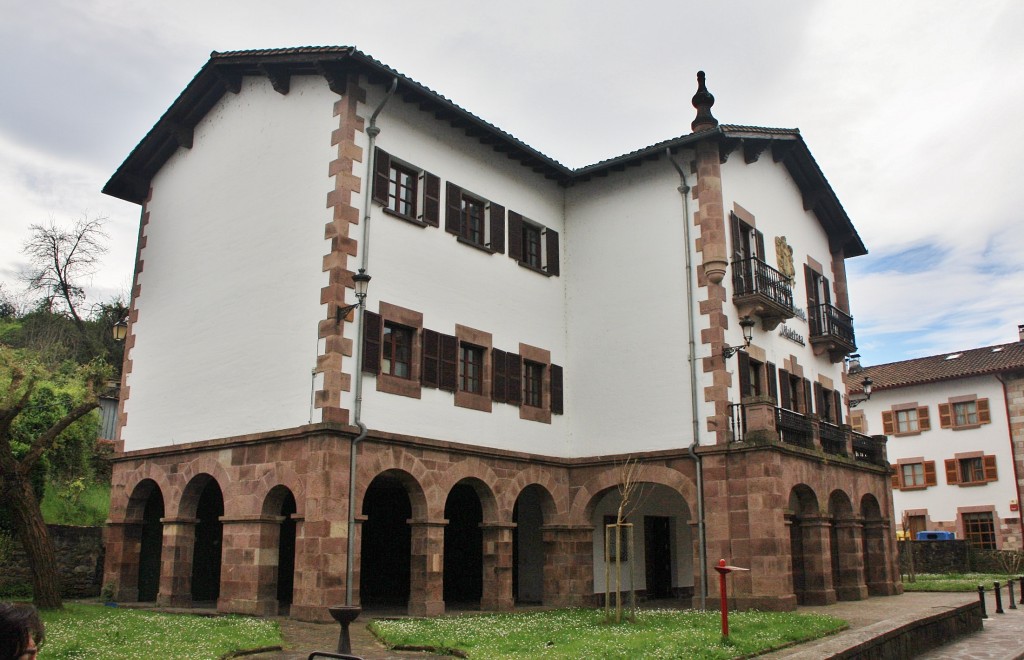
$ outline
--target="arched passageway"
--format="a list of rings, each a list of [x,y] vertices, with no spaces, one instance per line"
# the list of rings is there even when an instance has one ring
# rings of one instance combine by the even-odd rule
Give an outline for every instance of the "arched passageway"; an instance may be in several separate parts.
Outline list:
[[[864,523],[855,516],[850,496],[842,490],[834,490],[829,499],[831,557],[833,584],[837,598],[841,600],[859,600],[867,597],[867,589],[864,583],[862,532]]]
[[[447,498],[444,513],[448,522],[444,531],[444,565],[443,596],[447,607],[463,608],[468,607],[478,607],[483,594],[483,511],[480,498],[472,485],[464,481],[453,486]]]
[[[883,519],[881,509],[877,500],[873,495],[867,494],[862,497],[860,514],[863,521],[862,552],[864,568],[864,576],[869,595],[889,595],[893,593],[892,583],[889,577],[889,566],[887,560],[889,556],[886,545],[889,529],[889,522]]]
[[[191,598],[194,603],[216,602],[220,593],[220,577],[221,571],[223,527],[220,517],[224,515],[224,504],[222,492],[216,480],[209,477],[199,496],[195,516],[196,520],[191,580]]]
[[[529,604],[541,604],[544,599],[544,573],[545,557],[542,528],[545,522],[544,508],[553,509],[554,504],[550,494],[541,486],[535,484],[527,487],[521,492],[515,503],[513,510],[513,521],[516,525],[512,540],[512,565],[513,597],[516,603]]]
[[[799,484],[792,489],[788,503],[790,530],[791,564],[793,591],[799,604],[821,604],[826,600],[825,591],[831,591],[831,575],[826,582],[824,559],[826,551],[828,522],[821,515],[816,495],[807,485]]]
[[[398,476],[383,472],[371,482],[364,497],[362,510],[365,520],[362,525],[360,556],[360,603],[365,607],[376,607],[403,606],[408,602],[410,594],[411,531],[408,522],[412,516],[412,506],[406,488]]]
[[[297,511],[296,500],[290,489],[282,484],[271,489],[264,501],[262,513],[265,517],[262,525],[263,547],[277,547],[276,563],[268,562],[266,566],[261,567],[261,582],[266,579],[270,584],[260,584],[260,591],[276,601],[278,615],[288,615],[293,600],[296,536],[297,527],[294,515]]]
[[[138,600],[142,602],[149,602],[156,601],[159,589],[161,563],[163,543],[163,526],[161,520],[165,515],[163,498],[159,488],[153,482],[149,482],[152,486],[148,495],[145,500],[142,519],[139,552],[138,588]]]

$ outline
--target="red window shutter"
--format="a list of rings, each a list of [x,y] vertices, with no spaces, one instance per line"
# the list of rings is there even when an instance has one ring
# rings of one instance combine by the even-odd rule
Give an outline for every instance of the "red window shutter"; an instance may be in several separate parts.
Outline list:
[[[926,406],[917,408],[919,428],[920,431],[926,431],[930,430],[930,425],[929,408]]]
[[[551,386],[550,390],[551,406],[551,412],[554,414],[563,414],[564,409],[563,398],[563,369],[560,365],[550,364],[550,370]]]
[[[989,405],[987,397],[976,400],[976,407],[979,424],[986,424],[991,422]]]
[[[882,412],[883,434],[888,435],[893,435],[895,432],[895,427],[894,414],[891,410]]]
[[[952,428],[952,423],[951,406],[947,403],[940,403],[938,405],[940,420],[940,428]]]
[[[812,392],[809,379],[803,378],[803,384],[804,406],[803,414],[808,415],[813,414],[812,401]]]
[[[376,147],[375,152],[373,183],[372,200],[387,207],[388,202],[390,163],[390,154]]]
[[[738,380],[741,403],[743,398],[751,395],[751,386],[749,376],[750,368],[749,355],[744,351],[740,351],[736,353],[737,361]]]
[[[768,362],[766,365],[766,373],[768,389],[768,393],[776,404],[778,404],[778,387],[776,377],[776,369],[773,363]]]
[[[901,473],[901,468],[897,465],[894,472],[891,476],[891,484],[893,489],[901,489],[901,483],[900,479]]]
[[[843,423],[842,406],[842,394],[837,390],[833,392],[834,400],[834,413],[835,423],[840,426]]]
[[[545,267],[548,273],[556,276],[560,275],[559,248],[558,232],[549,228],[545,230],[546,248],[546,263]]]
[[[781,400],[781,407],[789,410],[793,410],[793,404],[790,387],[790,375],[786,370],[780,369],[778,371],[778,379],[780,388]]]
[[[440,181],[439,177],[428,172],[423,172],[424,200],[422,219],[424,223],[435,227],[439,227],[440,205]]]
[[[946,480],[948,485],[955,485],[960,482],[958,461],[955,459],[946,459],[945,462]]]
[[[494,252],[501,253],[505,253],[505,208],[498,204],[491,202],[489,206],[490,234],[490,241],[489,246]]]
[[[440,362],[440,335],[436,331],[424,329],[423,332],[421,383],[422,386],[435,388],[439,386]]]
[[[937,486],[937,481],[935,463],[934,461],[924,461],[924,470],[925,486]]]
[[[996,456],[992,455],[984,455],[983,460],[984,476],[986,482],[998,480],[996,461]]]
[[[518,213],[513,211],[509,211],[508,216],[508,256],[513,259],[521,261],[523,257],[523,244],[522,240],[523,224],[523,217]]]
[[[439,387],[444,390],[453,391],[457,390],[458,378],[458,341],[456,337],[442,334],[440,337],[440,370]]]
[[[496,402],[505,402],[507,397],[507,376],[506,369],[507,355],[505,351],[496,349],[492,349],[492,400]]]
[[[757,254],[755,255],[762,261],[767,261],[763,234],[761,231],[755,230],[755,234]]]
[[[380,315],[365,309],[363,313],[364,335],[362,363],[362,371],[368,373],[379,374],[381,361],[381,342],[382,324]]]
[[[506,399],[509,404],[520,405],[522,401],[522,360],[520,354],[507,353],[506,364],[506,385],[507,389],[506,394]]]
[[[461,214],[462,192],[461,188],[451,182],[447,182],[446,189],[446,208],[445,231],[457,235],[460,233],[461,220]]]

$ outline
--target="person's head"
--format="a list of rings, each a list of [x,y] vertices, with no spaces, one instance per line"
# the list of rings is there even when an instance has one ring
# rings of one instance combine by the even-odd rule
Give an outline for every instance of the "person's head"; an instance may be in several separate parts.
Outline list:
[[[44,627],[35,609],[29,605],[19,605],[11,603],[0,603],[0,660],[35,660],[35,651],[42,642],[44,637]]]

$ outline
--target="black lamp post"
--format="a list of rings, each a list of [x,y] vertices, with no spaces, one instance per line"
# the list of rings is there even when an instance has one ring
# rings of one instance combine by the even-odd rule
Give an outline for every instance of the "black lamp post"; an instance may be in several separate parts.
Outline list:
[[[743,332],[744,341],[744,345],[733,347],[726,344],[722,350],[723,359],[728,359],[741,349],[749,347],[752,341],[752,332],[755,322],[751,316],[747,315],[740,319],[739,324]]]
[[[364,302],[367,294],[368,284],[371,278],[365,271],[365,269],[361,268],[352,278],[357,302],[343,307],[338,308],[335,321],[339,322],[343,319],[354,309],[361,306]]]

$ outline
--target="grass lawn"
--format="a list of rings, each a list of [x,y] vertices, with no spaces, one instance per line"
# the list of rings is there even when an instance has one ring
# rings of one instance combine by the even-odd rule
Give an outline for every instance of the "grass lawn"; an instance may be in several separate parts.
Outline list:
[[[46,638],[40,656],[50,660],[105,659],[178,659],[187,660],[216,659],[227,652],[282,644],[278,623],[254,618],[232,616],[214,617],[169,614],[94,605],[66,604],[63,611],[42,611],[46,629]]]
[[[1005,587],[1007,580],[1012,579],[1018,580],[1014,587],[1019,586],[1019,576],[1011,576],[983,573],[975,573],[953,574],[916,574],[916,582],[909,582],[909,577],[905,576],[903,581],[904,591],[943,592],[976,592],[978,586],[983,585],[987,590],[991,590],[995,581],[1000,582],[1001,587]]]
[[[726,643],[721,639],[720,613],[711,611],[675,610],[641,610],[636,623],[605,624],[602,609],[565,609],[527,613],[476,615],[427,619],[376,620],[369,625],[372,631],[390,645],[430,647],[444,651],[456,649],[467,653],[472,660],[492,658],[684,658],[730,659],[828,635],[845,627],[845,622],[829,616],[771,612],[730,613],[730,638]]]

